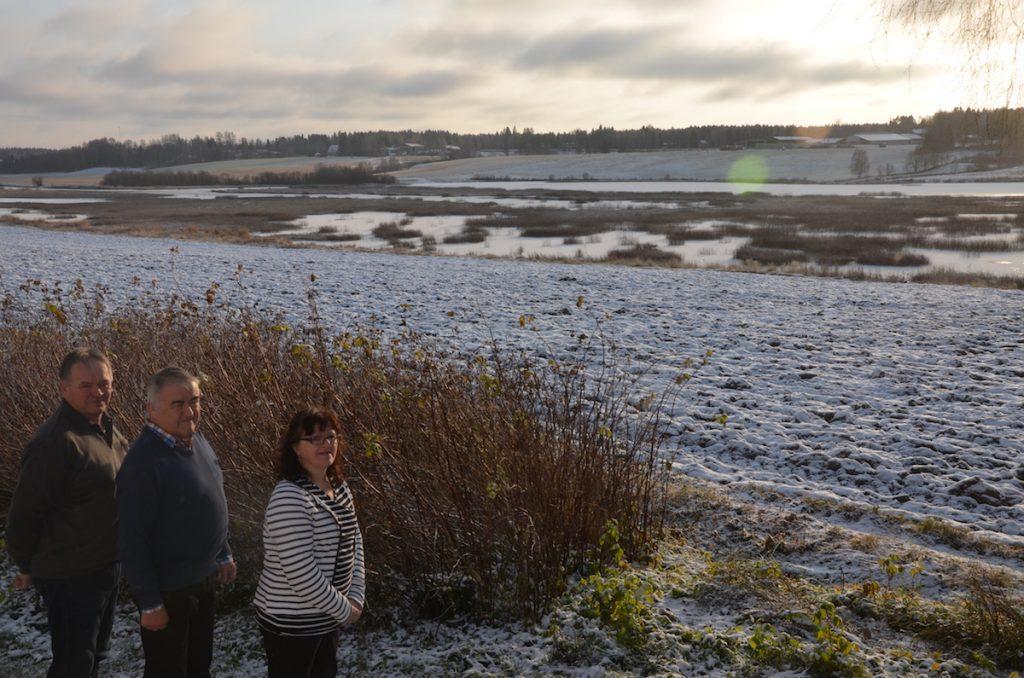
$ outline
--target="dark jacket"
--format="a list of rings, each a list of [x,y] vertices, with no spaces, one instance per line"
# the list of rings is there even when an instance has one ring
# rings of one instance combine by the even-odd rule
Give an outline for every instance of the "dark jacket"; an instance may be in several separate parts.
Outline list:
[[[119,521],[118,555],[136,601],[142,610],[163,604],[161,592],[177,590],[200,582],[217,570],[218,563],[230,558],[228,542],[228,517],[221,469],[209,444],[200,433],[193,437],[191,450],[171,446],[147,426],[131,447],[117,477],[117,506]]]
[[[115,479],[128,447],[126,439],[117,431],[109,417],[105,416],[100,426],[94,426],[64,401],[37,430],[23,451],[19,478],[10,507],[6,530],[8,550],[20,570],[39,578],[68,578],[92,571],[116,562],[116,522]]]

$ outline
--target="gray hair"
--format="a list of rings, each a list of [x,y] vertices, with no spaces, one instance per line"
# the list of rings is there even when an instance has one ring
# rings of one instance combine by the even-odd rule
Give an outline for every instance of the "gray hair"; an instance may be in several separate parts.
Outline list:
[[[166,386],[170,384],[176,384],[192,386],[199,383],[197,378],[189,372],[181,368],[174,366],[170,366],[162,369],[156,373],[151,377],[147,387],[146,394],[148,403],[155,405],[159,392]]]
[[[76,347],[65,356],[60,365],[58,373],[60,380],[66,382],[70,377],[73,367],[77,364],[97,362],[105,364],[112,369],[109,359],[99,349],[84,347]]]

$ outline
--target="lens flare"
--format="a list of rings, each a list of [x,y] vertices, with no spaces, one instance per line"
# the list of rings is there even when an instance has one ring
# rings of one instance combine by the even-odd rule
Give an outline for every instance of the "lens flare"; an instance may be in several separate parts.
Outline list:
[[[758,186],[765,183],[768,177],[769,171],[767,164],[761,156],[755,155],[748,155],[739,159],[732,164],[727,175],[728,182],[739,192],[748,192],[756,190]]]

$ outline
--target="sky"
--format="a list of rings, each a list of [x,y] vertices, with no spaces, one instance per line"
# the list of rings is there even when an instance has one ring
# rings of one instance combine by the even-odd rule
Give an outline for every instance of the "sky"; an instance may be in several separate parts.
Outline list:
[[[515,126],[542,132],[609,126],[631,128],[647,124],[663,127],[709,124],[823,124],[885,121],[897,115],[923,116],[958,106],[1004,105],[998,87],[981,86],[959,50],[935,36],[928,37],[882,23],[873,0],[557,0],[111,0],[0,0],[0,146],[61,147],[100,137],[146,140],[174,132],[188,137],[226,131],[252,138],[304,133],[408,128],[484,132]]]

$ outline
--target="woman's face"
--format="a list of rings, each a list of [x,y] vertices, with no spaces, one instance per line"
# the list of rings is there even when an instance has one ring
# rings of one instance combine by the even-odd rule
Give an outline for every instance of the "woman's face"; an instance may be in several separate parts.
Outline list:
[[[334,463],[338,453],[338,440],[337,433],[331,428],[316,427],[313,432],[300,438],[293,446],[300,464],[313,479],[323,476],[328,468]]]

